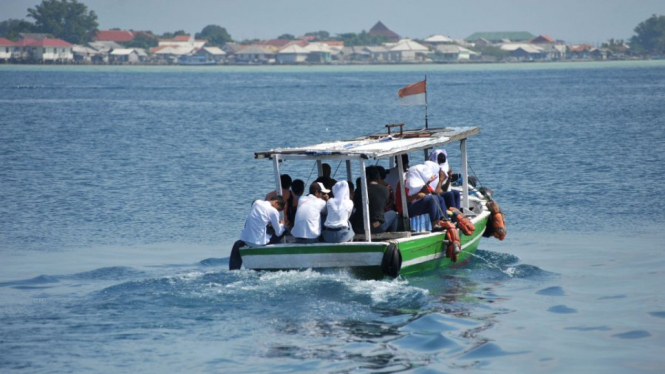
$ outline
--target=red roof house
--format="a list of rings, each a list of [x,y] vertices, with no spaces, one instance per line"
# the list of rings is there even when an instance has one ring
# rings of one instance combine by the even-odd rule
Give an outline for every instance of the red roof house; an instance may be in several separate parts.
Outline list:
[[[112,41],[117,43],[126,42],[132,41],[134,37],[134,32],[130,31],[122,30],[99,30],[93,39],[96,41]]]

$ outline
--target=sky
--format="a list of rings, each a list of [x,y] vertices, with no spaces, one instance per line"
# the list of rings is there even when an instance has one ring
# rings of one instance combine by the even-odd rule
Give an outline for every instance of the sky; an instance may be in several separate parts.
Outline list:
[[[191,33],[199,32],[207,25],[213,24],[225,27],[234,40],[275,38],[286,33],[299,36],[307,32],[325,30],[332,34],[367,31],[379,20],[390,29],[403,37],[422,38],[437,34],[458,38],[465,38],[478,31],[528,31],[535,35],[544,34],[571,44],[580,43],[600,44],[608,39],[630,39],[637,25],[654,14],[665,15],[665,0],[394,0],[142,0],[78,0],[97,14],[100,29],[116,28],[151,31],[156,34],[181,30]],[[42,0],[0,0],[0,21],[8,19],[27,19],[27,9],[40,4]]]

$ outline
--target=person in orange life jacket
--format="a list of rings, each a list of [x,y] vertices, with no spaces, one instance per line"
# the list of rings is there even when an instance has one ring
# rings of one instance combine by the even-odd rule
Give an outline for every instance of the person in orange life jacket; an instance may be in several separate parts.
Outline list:
[[[335,197],[328,200],[326,206],[327,214],[322,235],[323,241],[331,243],[340,243],[352,241],[355,234],[349,224],[349,218],[353,210],[354,206],[353,202],[350,198],[349,193],[349,184],[345,181],[339,181],[333,187],[333,192]]]
[[[431,221],[433,231],[441,231],[442,228],[439,222],[444,216],[447,208],[444,199],[436,193],[441,191],[442,172],[438,164],[427,160],[425,163],[413,166],[408,169],[405,180],[405,191],[407,198],[407,205],[409,217],[414,217],[424,214],[428,214]],[[397,191],[397,207],[401,210],[401,192]],[[402,188],[400,183],[398,188]]]
[[[321,234],[321,216],[326,214],[326,200],[328,202],[330,190],[326,189],[321,182],[313,182],[310,186],[309,195],[300,197],[291,235],[295,238],[297,243],[313,243],[318,242]]]
[[[285,199],[286,205],[284,209],[284,224],[289,228],[293,225],[289,218],[290,214],[290,208],[293,204],[294,198],[290,190],[292,183],[292,178],[287,174],[281,174],[280,177],[280,182],[282,189],[282,195]],[[271,198],[277,195],[276,190],[274,190],[265,195],[265,200],[269,202]]]
[[[384,208],[389,200],[389,192],[387,188],[379,183],[380,177],[379,169],[375,166],[369,166],[366,170],[367,185],[370,227],[372,233],[380,233],[388,231],[396,231],[397,227],[397,214],[393,209],[384,213]],[[355,232],[364,232],[362,193],[359,187],[354,196],[354,204],[356,209],[351,218],[352,227]]]
[[[447,152],[443,149],[436,150],[430,155],[429,160],[435,162],[440,166],[444,179],[441,186],[441,192],[440,194],[444,199],[448,207],[454,207],[459,209],[461,205],[460,191],[451,189],[450,187],[453,175],[452,169],[449,165],[447,157]]]

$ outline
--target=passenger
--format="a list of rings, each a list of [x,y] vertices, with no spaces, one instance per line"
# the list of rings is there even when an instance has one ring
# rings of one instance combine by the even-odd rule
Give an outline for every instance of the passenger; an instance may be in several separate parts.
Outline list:
[[[318,177],[315,181],[315,182],[319,182],[323,184],[326,189],[331,190],[332,188],[337,182],[335,179],[331,178],[331,168],[329,164],[323,162],[322,167],[322,176]],[[330,195],[332,196],[330,197],[334,197],[334,193]]]
[[[292,194],[293,192],[293,197],[291,205],[289,207],[289,212],[288,216],[289,218],[289,222],[293,223],[295,220],[295,216],[297,209],[297,205],[300,199],[304,192],[305,187],[305,183],[300,179],[296,179],[292,181],[291,190]]]
[[[321,215],[326,213],[326,202],[329,198],[330,190],[326,189],[321,182],[314,182],[310,185],[309,194],[299,199],[298,207],[295,218],[293,228],[291,232],[297,243],[317,243],[321,234]]]
[[[355,234],[349,223],[349,218],[353,211],[354,204],[349,195],[349,186],[347,181],[339,181],[333,187],[333,192],[335,197],[328,200],[326,205],[327,213],[327,217],[325,221],[323,232],[323,241],[331,243],[340,243],[352,241]]]
[[[408,169],[405,183],[409,218],[424,214],[428,214],[431,221],[433,231],[441,231],[442,228],[438,221],[444,217],[446,209],[445,200],[435,192],[440,191],[442,176],[442,172],[438,164],[427,160],[425,163],[413,166]],[[399,195],[401,202],[401,192]]]
[[[349,197],[352,201],[355,193],[355,187],[353,182],[349,181],[347,181],[349,188]]]
[[[397,155],[395,158],[395,166],[387,171],[387,175],[385,179],[386,184],[387,182],[396,193],[397,190],[397,186],[400,181],[403,180],[409,167],[409,158],[408,154],[402,154],[401,156],[403,165],[403,169],[404,175],[400,178],[398,174]],[[395,197],[396,199],[396,194]]]
[[[380,175],[378,168],[374,166],[370,166],[366,170],[367,185],[369,212],[370,226],[371,233],[382,233],[388,231],[396,231],[397,225],[397,213],[393,210],[384,212],[384,208],[389,200],[389,192],[387,188],[379,183]],[[358,188],[354,198],[355,212],[351,218],[352,227],[355,232],[364,232],[363,213],[363,208],[361,188]]]
[[[447,157],[447,152],[442,149],[440,150],[435,150],[430,156],[429,160],[439,164],[442,171],[444,180],[442,183],[441,188],[442,192],[440,194],[444,199],[448,207],[454,207],[459,209],[461,207],[460,200],[461,200],[459,191],[450,188],[451,182],[453,178],[453,174],[452,169],[449,165]]]
[[[395,195],[394,190],[391,185],[385,182],[387,175],[387,171],[383,166],[377,165],[380,175],[379,183],[387,188],[389,192],[389,199],[387,203],[384,208],[384,212],[391,211],[395,211]]]
[[[240,236],[240,239],[247,245],[251,247],[278,243],[284,235],[286,227],[279,218],[279,212],[283,211],[286,203],[283,196],[274,196],[268,201],[256,200],[253,204]],[[272,236],[267,227],[271,226],[274,231]]]
[[[284,211],[284,224],[289,228],[293,225],[289,218],[290,212],[290,208],[293,204],[294,197],[292,195],[290,190],[292,183],[292,178],[287,174],[282,174],[280,177],[280,182],[282,189],[282,196],[284,197],[286,204]],[[277,195],[276,189],[266,194],[265,199],[266,201],[270,201],[272,197]]]

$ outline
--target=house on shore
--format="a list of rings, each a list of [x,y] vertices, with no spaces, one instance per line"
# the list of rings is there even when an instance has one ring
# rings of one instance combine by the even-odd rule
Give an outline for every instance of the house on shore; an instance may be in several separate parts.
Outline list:
[[[279,51],[276,55],[276,62],[282,64],[295,64],[302,63],[306,61],[310,53],[310,51],[302,47],[297,44],[292,44]]]
[[[411,62],[424,61],[429,53],[429,49],[413,40],[409,39],[404,39],[389,47],[390,57],[390,61],[399,62]]]
[[[5,38],[0,38],[0,61],[7,62],[12,59],[17,57],[18,53],[18,48],[15,42],[12,41]]]
[[[368,32],[369,35],[375,37],[382,37],[386,38],[388,42],[395,43],[400,40],[400,36],[396,33],[389,29],[379,20]]]
[[[70,63],[74,61],[73,52],[73,45],[63,40],[47,38],[39,39],[24,38],[15,43],[18,48],[19,58],[25,61],[30,61],[40,63]]]
[[[480,54],[464,47],[456,45],[437,45],[434,49],[434,53],[431,54],[431,58],[435,61],[439,62],[454,61],[466,61],[477,58]]]
[[[535,36],[529,32],[523,31],[510,31],[508,32],[478,32],[474,33],[465,39],[465,41],[470,43],[474,43],[480,39],[484,39],[492,44],[496,44],[510,42],[527,42],[535,38]]]
[[[273,48],[256,45],[250,45],[240,50],[235,53],[235,62],[241,64],[259,64],[274,63],[276,56],[276,52]]]

